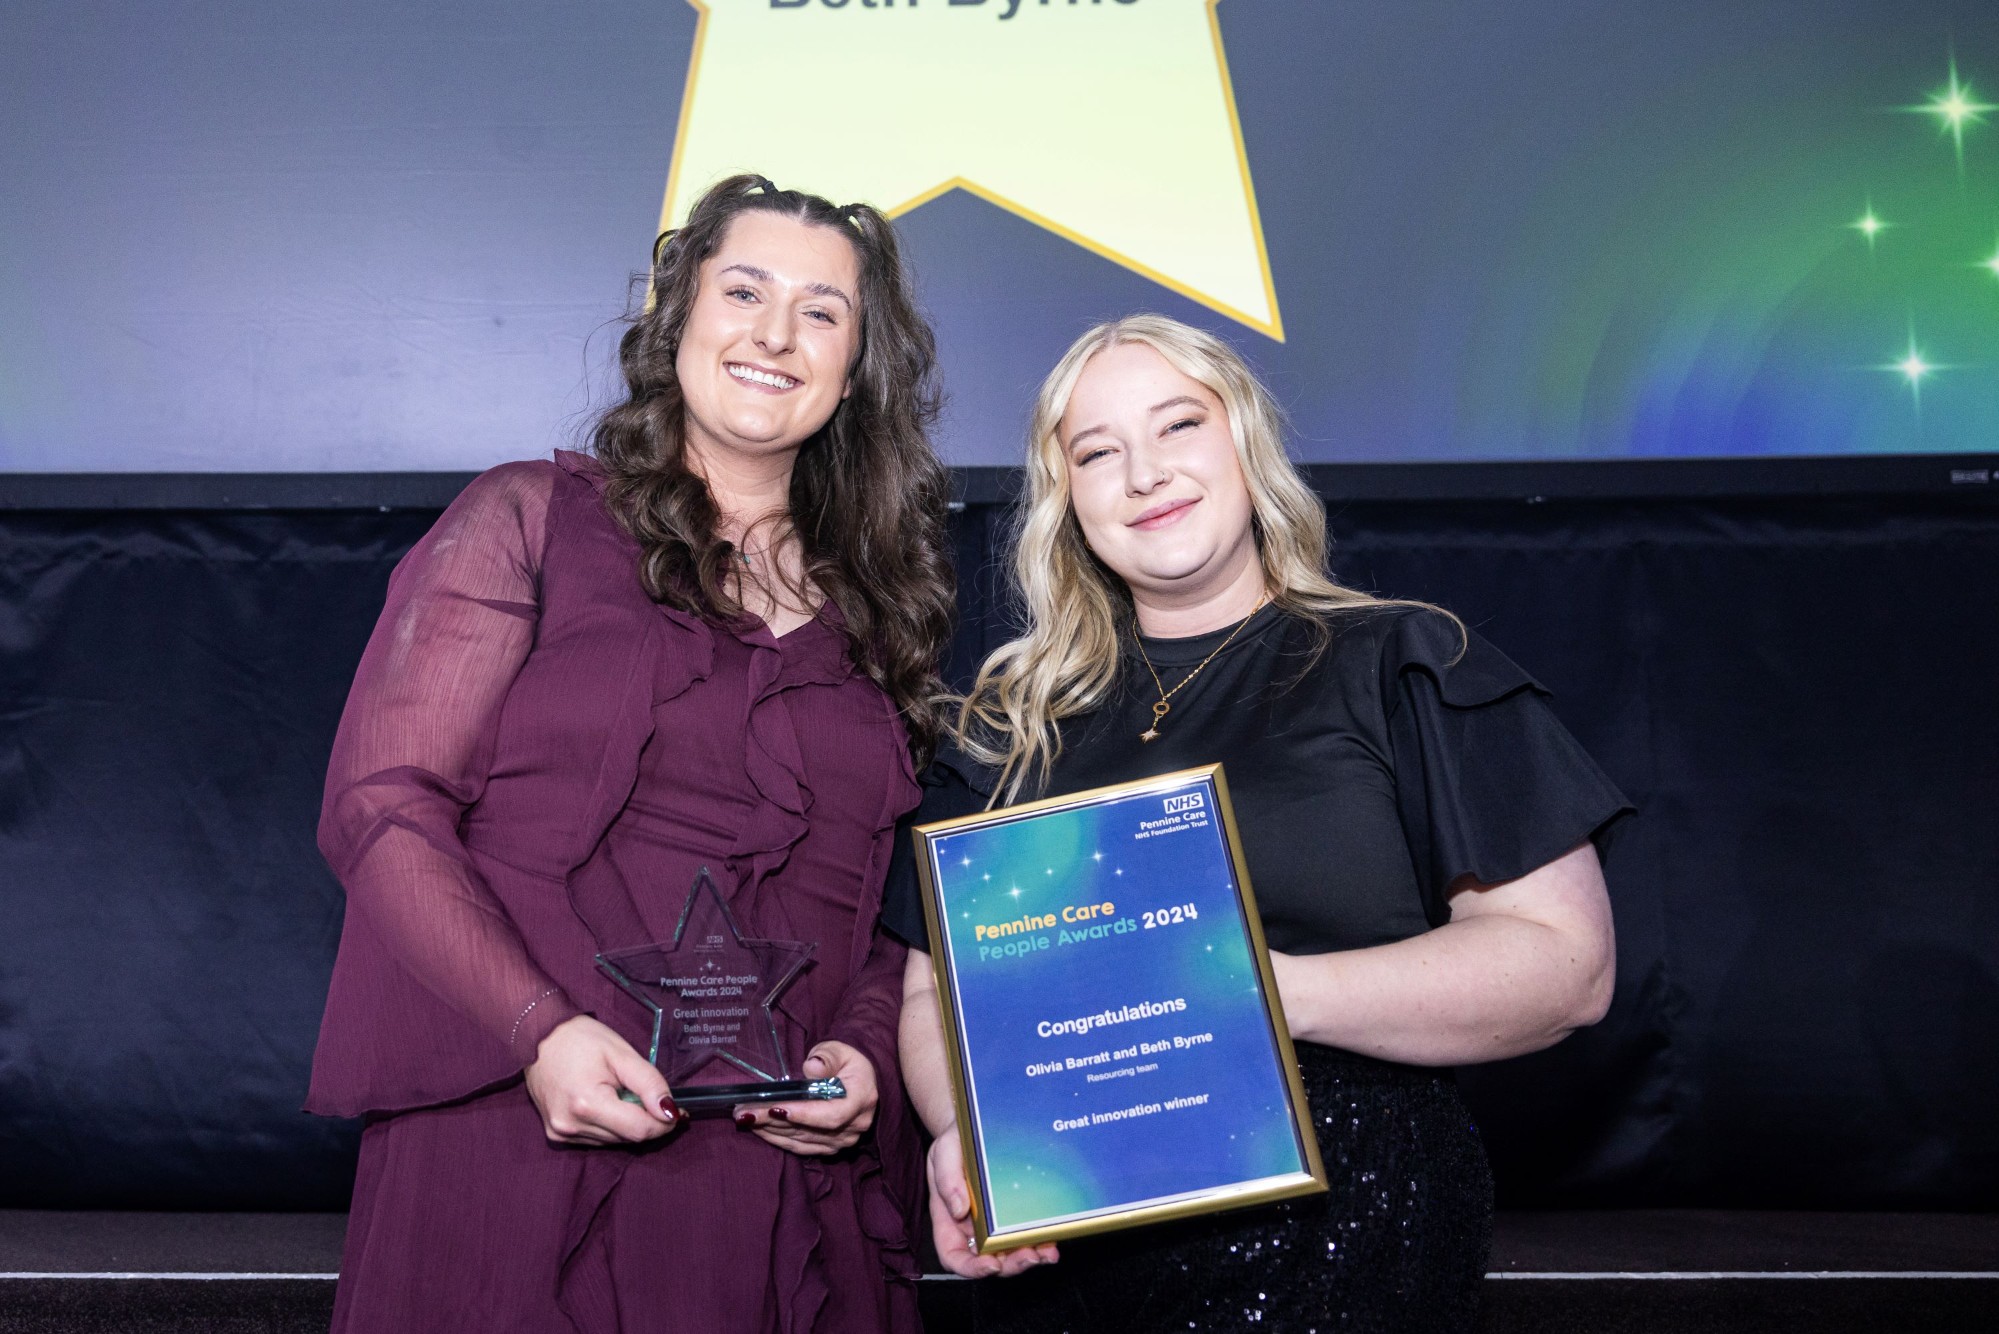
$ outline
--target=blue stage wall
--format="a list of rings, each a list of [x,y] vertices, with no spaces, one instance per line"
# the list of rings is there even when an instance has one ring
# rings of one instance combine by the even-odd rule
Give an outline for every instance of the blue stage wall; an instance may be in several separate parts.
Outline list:
[[[1073,163],[1074,194],[1110,181],[1126,193],[1113,212],[1175,235],[1218,192],[1206,157],[1153,142],[1166,113],[1192,93],[1176,67],[1146,81],[1157,23],[1174,18],[1208,55],[1208,0],[772,6],[763,0],[706,0],[709,91],[765,84],[763,123],[738,127],[739,168],[768,172],[786,141],[830,125],[846,165],[809,184],[891,208],[963,179],[902,217],[953,397],[940,442],[953,465],[1014,465],[1031,388],[1087,322],[1152,307],[1234,337],[1293,412],[1302,455],[1316,461],[1956,453],[1999,439],[1994,212],[1999,163],[1999,7],[1986,0],[1219,0],[1213,7],[1283,340],[1098,252],[1109,243],[1070,217],[1061,235],[1003,204],[1007,145]],[[657,230],[703,10],[687,0],[479,3],[25,0],[0,14],[0,471],[321,471],[474,469],[566,445],[607,391],[616,317]],[[938,61],[1048,44],[970,115],[915,86],[926,62],[870,67],[878,41],[918,23]],[[723,39],[746,23],[751,42],[816,25],[808,69]],[[1037,118],[1050,97],[1099,81],[1106,92],[1089,114],[1052,126]],[[884,174],[946,119],[954,148],[916,177]],[[1062,224],[1074,198],[1012,201]]]

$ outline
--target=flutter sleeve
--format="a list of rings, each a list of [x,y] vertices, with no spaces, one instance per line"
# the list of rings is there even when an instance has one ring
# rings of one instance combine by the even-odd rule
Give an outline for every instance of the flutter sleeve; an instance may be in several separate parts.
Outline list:
[[[1634,808],[1550,710],[1547,690],[1483,638],[1436,613],[1419,611],[1397,616],[1383,634],[1380,660],[1381,688],[1394,771],[1397,809],[1422,889],[1426,914],[1433,926],[1449,921],[1448,889],[1461,875],[1492,884],[1525,875],[1590,839],[1602,849],[1611,832]]]
[[[315,1103],[347,1103],[337,1055],[388,1042],[428,1051],[442,1067],[433,1082],[438,1091],[466,1092],[531,1063],[541,1038],[579,1010],[532,958],[505,909],[485,884],[460,838],[460,820],[484,791],[502,707],[536,634],[540,561],[545,545],[553,467],[517,463],[477,477],[398,566],[346,703],[331,757],[319,829],[319,847],[348,895],[347,918],[315,1074]],[[477,1035],[435,1033],[405,995],[412,980],[474,1026]],[[366,1034],[332,1032],[340,1023],[374,1029]]]
[[[938,758],[919,778],[923,793],[918,808],[903,818],[896,828],[889,868],[884,888],[881,915],[882,928],[906,944],[927,953],[931,952],[911,830],[917,825],[977,813],[986,807],[986,795],[965,776],[966,771],[983,774],[983,770],[967,762],[952,763],[949,758]]]

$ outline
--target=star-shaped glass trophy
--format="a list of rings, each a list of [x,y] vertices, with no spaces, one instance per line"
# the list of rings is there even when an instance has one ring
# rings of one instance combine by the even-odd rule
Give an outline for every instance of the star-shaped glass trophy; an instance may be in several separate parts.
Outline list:
[[[773,1008],[780,994],[808,964],[817,946],[813,943],[745,938],[705,867],[696,875],[672,941],[598,954],[596,964],[615,984],[653,1013],[649,1060],[665,1074],[677,1106],[690,1113],[725,1111],[740,1103],[842,1098],[846,1093],[839,1079],[810,1080],[793,1077],[779,1044]]]

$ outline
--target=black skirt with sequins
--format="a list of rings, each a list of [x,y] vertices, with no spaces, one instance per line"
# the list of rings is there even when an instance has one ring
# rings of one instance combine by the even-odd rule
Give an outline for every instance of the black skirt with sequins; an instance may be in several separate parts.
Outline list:
[[[1473,1329],[1491,1235],[1492,1184],[1483,1146],[1449,1072],[1392,1064],[1300,1042],[1300,1064],[1331,1189],[1323,1195],[1062,1244],[1062,1261],[1015,1278],[982,1281],[977,1290],[977,1334],[1161,1334],[1180,1331],[1269,1330],[1293,1334],[1430,1334]]]

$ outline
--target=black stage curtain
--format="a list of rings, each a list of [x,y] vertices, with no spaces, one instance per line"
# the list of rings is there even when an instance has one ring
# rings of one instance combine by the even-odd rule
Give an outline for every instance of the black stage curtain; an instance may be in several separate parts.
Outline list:
[[[1905,498],[1677,503],[1367,503],[1333,508],[1338,570],[1350,584],[1451,606],[1556,691],[1556,709],[1643,809],[1612,856],[1621,970],[1612,1017],[1546,1054],[1464,1073],[1509,1205],[1993,1208],[1999,1198],[1999,516],[1988,506]],[[121,512],[0,515],[0,1207],[341,1208],[351,1180],[354,1128],[297,1112],[339,926],[341,895],[312,846],[322,768],[345,689],[393,564],[435,516],[429,512]],[[952,656],[961,679],[1006,630],[993,561],[1004,513],[974,505],[955,519],[967,613]]]

